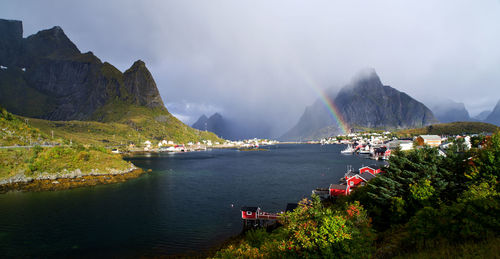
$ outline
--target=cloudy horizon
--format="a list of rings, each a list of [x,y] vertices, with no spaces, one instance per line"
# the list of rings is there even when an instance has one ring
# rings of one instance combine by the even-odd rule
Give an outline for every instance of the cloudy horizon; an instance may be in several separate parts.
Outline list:
[[[103,61],[108,61],[122,71],[130,67],[136,59],[144,60],[154,77],[165,104],[171,112],[186,123],[191,124],[203,114],[210,115],[218,111],[224,116],[243,119],[251,124],[269,125],[273,136],[280,135],[296,123],[306,107],[316,101],[319,91],[345,86],[361,69],[374,68],[384,84],[405,92],[425,104],[447,99],[464,103],[471,116],[493,108],[500,96],[500,29],[500,0],[474,1],[359,1],[338,2],[328,1],[258,1],[238,2],[226,0],[208,1],[83,1],[77,2],[60,0],[42,1],[6,0],[1,3],[0,18],[23,21],[24,37],[54,26],[60,26],[82,52],[91,51]]]

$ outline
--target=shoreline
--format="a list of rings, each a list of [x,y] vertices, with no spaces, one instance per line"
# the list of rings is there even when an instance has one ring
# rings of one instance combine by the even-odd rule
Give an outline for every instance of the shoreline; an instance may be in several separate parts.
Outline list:
[[[89,174],[82,174],[79,169],[71,172],[66,172],[63,174],[56,175],[42,174],[35,178],[23,176],[16,176],[0,181],[0,194],[19,191],[24,192],[54,191],[72,189],[74,188],[116,183],[124,182],[138,177],[147,172],[133,165],[129,168],[124,170],[117,170],[113,169],[104,173],[92,170]]]

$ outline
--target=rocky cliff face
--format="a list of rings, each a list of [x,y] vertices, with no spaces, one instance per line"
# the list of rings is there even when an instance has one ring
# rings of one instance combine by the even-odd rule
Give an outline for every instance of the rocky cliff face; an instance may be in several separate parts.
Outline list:
[[[124,74],[124,85],[127,91],[131,96],[130,101],[134,104],[151,108],[164,107],[164,104],[160,96],[158,89],[154,80],[151,74],[142,60],[137,60]]]
[[[492,112],[489,114],[485,121],[485,122],[497,125],[498,126],[500,126],[500,100],[499,100],[496,105]]]
[[[248,121],[247,118],[242,117],[238,118],[229,118],[225,117],[218,113],[216,113],[209,117],[202,115],[192,126],[193,128],[198,129],[202,131],[207,131],[215,133],[216,135],[225,139],[236,140],[248,139],[257,138],[270,138],[270,130],[269,128],[258,123],[252,121]]]
[[[440,103],[431,107],[433,112],[436,117],[440,122],[445,123],[461,121],[470,121],[472,120],[468,112],[463,103],[459,103],[449,100],[445,100]]]
[[[142,61],[135,62],[124,74],[110,64],[101,62],[92,52],[81,53],[60,27],[54,27],[50,29],[41,31],[26,38],[22,38],[22,23],[18,21],[0,20],[0,34],[3,35],[0,40],[0,65],[8,68],[0,70],[0,104],[15,114],[52,120],[79,120],[100,119],[94,113],[100,108],[112,102],[121,102],[125,104],[142,106],[166,110],[155,83],[150,73]]]
[[[376,73],[374,71],[355,81],[350,85],[343,88],[336,97],[334,101],[347,123],[352,126],[359,126],[373,128],[410,128],[428,125],[437,121],[432,112],[423,104],[417,101],[405,93],[388,86],[383,85]]]
[[[21,21],[4,20],[0,20],[0,31],[2,36],[0,38],[0,65],[7,66],[11,65],[11,62],[17,62],[17,57],[21,56],[22,50],[23,30]]]
[[[207,116],[203,114],[192,126],[193,128],[204,131],[209,129],[208,128],[207,122],[208,118]]]
[[[480,112],[479,114],[473,117],[475,119],[479,121],[483,121],[487,119],[486,118],[491,114],[491,111],[487,110]]]
[[[230,125],[218,112],[208,118],[203,114],[197,121],[197,122],[192,125],[193,128],[198,129],[204,131],[209,131],[214,133],[218,136],[227,139],[233,139],[234,135],[230,126]]]
[[[360,76],[350,84],[341,89],[335,98],[332,94],[330,98],[347,124],[349,128],[361,127],[387,129],[420,127],[437,122],[432,112],[424,105],[406,94],[391,87],[382,84],[377,74],[373,70]],[[290,140],[308,140],[331,136],[340,133],[340,129],[333,118],[318,100],[313,106],[308,107],[300,119],[297,125],[284,135],[281,139]]]

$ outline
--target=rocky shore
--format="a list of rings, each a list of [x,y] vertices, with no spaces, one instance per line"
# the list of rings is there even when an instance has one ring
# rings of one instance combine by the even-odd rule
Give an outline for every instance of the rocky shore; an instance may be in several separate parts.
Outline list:
[[[90,173],[82,173],[80,169],[69,171],[65,170],[59,173],[55,174],[41,173],[32,177],[28,177],[21,173],[7,179],[0,181],[0,194],[12,191],[49,191],[62,190],[86,186],[92,186],[100,184],[108,184],[122,182],[135,178],[145,173],[145,171],[132,165],[129,169],[121,170],[112,169],[105,171],[92,169]]]

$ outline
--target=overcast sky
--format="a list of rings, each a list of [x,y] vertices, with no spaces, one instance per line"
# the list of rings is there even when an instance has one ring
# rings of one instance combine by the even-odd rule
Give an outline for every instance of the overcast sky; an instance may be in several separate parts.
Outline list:
[[[137,59],[144,60],[155,79],[167,108],[182,120],[190,124],[203,113],[209,115],[218,111],[224,116],[245,118],[255,123],[272,124],[274,134],[279,135],[295,124],[306,106],[311,104],[318,98],[316,89],[337,88],[349,82],[357,71],[370,67],[377,71],[383,83],[405,92],[424,103],[431,99],[445,98],[464,103],[472,115],[493,107],[500,97],[500,0],[460,0],[370,1],[258,0],[246,1],[221,0],[135,1],[123,0],[109,1],[97,0],[75,1],[61,0],[45,1],[1,0],[0,7],[0,18],[23,20],[25,37],[58,24],[82,52],[91,51],[103,61],[108,61],[124,72]]]

